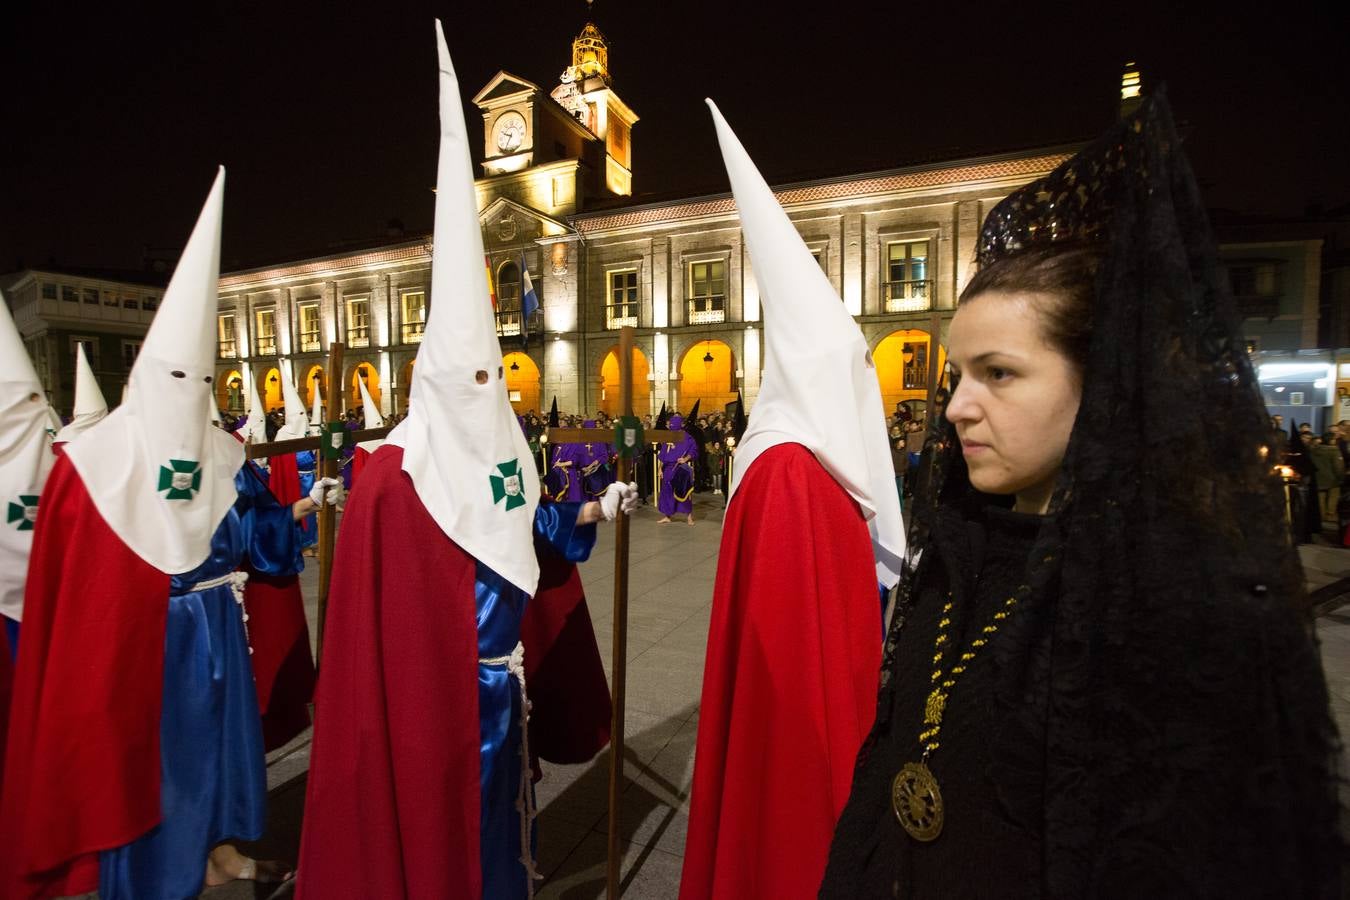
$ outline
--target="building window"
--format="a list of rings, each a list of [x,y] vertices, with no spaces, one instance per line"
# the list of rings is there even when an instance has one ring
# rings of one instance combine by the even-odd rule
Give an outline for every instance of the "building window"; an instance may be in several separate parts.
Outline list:
[[[368,297],[354,297],[348,299],[346,303],[347,313],[347,345],[354,348],[362,348],[370,346],[370,314]]]
[[[69,338],[69,347],[72,357],[78,353],[77,345],[84,344],[84,350],[91,368],[97,372],[100,368],[100,342],[95,337],[87,335],[74,335]]]
[[[142,302],[142,310],[154,312],[157,308],[157,298],[148,295]]]
[[[402,343],[420,343],[423,337],[426,321],[426,298],[425,291],[406,291],[401,294],[402,328]]]
[[[1243,261],[1228,263],[1227,268],[1230,285],[1238,313],[1243,317],[1273,317],[1279,315],[1283,276],[1283,262],[1270,260]]]
[[[929,251],[929,240],[893,242],[887,245],[887,266],[882,289],[885,312],[906,312],[928,310],[931,305],[932,281],[928,267]]]
[[[613,271],[608,273],[608,300],[606,308],[606,329],[617,329],[627,326],[638,327],[638,274],[636,270]]]
[[[688,324],[692,325],[725,322],[725,260],[694,262],[689,264]]]
[[[103,305],[110,307],[120,307],[121,303],[121,299],[117,292],[111,291],[103,291]],[[95,296],[98,292],[94,289]]]
[[[514,262],[509,260],[499,268],[496,287],[498,303],[496,314],[498,336],[520,335],[521,331],[521,311],[520,300],[521,278],[519,266]]]
[[[41,297],[45,300],[56,300],[58,296],[57,284],[44,282],[41,286]],[[74,300],[72,296],[65,299]]]
[[[277,351],[275,325],[275,310],[271,308],[257,310],[255,314],[256,319],[257,351],[258,355],[275,355]]]
[[[132,296],[123,296],[122,301],[124,309],[135,310],[139,309],[139,303],[138,299]]]
[[[122,355],[125,368],[130,371],[138,356],[143,342],[138,340],[123,340],[121,343]]]
[[[299,344],[302,352],[316,352],[321,350],[320,325],[320,310],[318,302],[305,302],[298,305],[299,335]]]
[[[61,285],[61,292],[62,300],[69,302],[79,302],[80,296],[76,288],[66,285]],[[85,302],[97,302],[96,299],[91,301],[87,297]]]
[[[238,357],[235,318],[234,314],[223,314],[218,316],[218,355],[222,358],[233,358]]]

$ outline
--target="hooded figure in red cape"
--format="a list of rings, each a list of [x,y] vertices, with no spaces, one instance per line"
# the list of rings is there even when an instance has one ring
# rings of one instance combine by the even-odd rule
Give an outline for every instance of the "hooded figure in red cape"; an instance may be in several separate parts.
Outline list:
[[[18,657],[0,819],[0,892],[10,898],[63,896],[97,890],[103,900],[193,897],[204,884],[273,874],[222,842],[261,837],[265,810],[265,766],[250,662],[244,565],[273,574],[293,573],[300,563],[296,516],[316,506],[311,499],[294,508],[280,506],[242,469],[243,453],[236,439],[212,426],[205,415],[215,363],[214,330],[224,176],[220,171],[131,373],[125,403],[67,447],[45,486],[26,588],[23,651]]]
[[[541,505],[529,449],[508,401],[492,309],[482,271],[483,252],[468,145],[457,84],[438,21],[441,134],[431,292],[434,301],[415,369],[408,416],[368,460],[348,503],[338,542],[320,671],[298,884],[300,898],[525,898],[533,894],[533,801],[525,727],[529,713],[522,618],[540,579],[539,554],[557,553],[572,562],[586,558],[594,541],[593,522],[637,505],[635,488],[615,484],[598,503]]]
[[[765,311],[766,362],[763,385],[738,453],[720,552],[707,651],[681,898],[814,898],[821,881],[836,820],[848,797],[856,754],[873,721],[883,633],[878,587],[897,583],[905,542],[889,455],[880,389],[863,336],[742,147],[713,106],[714,119]]]
[[[378,404],[371,395],[363,378],[358,378],[357,381],[362,400],[364,424],[364,429],[372,429],[384,427],[384,420]],[[353,452],[350,473],[350,484],[354,488],[371,455],[384,443],[380,439],[358,443]]]

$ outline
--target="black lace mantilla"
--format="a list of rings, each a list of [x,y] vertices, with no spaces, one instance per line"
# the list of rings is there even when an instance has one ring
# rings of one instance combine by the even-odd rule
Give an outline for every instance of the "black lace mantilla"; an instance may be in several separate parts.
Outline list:
[[[990,643],[1019,640],[1048,648],[1039,664],[1040,703],[998,697],[1018,733],[1038,735],[1044,750],[1037,779],[1041,857],[1036,882],[1008,884],[1002,897],[1089,898],[1195,897],[1260,898],[1339,897],[1342,846],[1337,826],[1338,741],[1278,481],[1271,474],[1266,416],[1193,175],[1180,147],[1166,98],[1161,92],[1055,172],[1009,196],[990,213],[977,252],[982,265],[1048,242],[1096,243],[1102,250],[1082,399],[1049,515],[1031,550],[1026,573],[1045,615],[1010,629]],[[871,896],[863,851],[890,809],[876,800],[903,761],[880,753],[893,729],[913,729],[907,711],[891,717],[898,637],[933,571],[938,513],[968,504],[972,491],[940,390],[912,507],[909,562],[886,644],[876,725],[859,755],[852,796],[838,826],[822,897]],[[1027,763],[998,744],[991,747],[990,777]]]

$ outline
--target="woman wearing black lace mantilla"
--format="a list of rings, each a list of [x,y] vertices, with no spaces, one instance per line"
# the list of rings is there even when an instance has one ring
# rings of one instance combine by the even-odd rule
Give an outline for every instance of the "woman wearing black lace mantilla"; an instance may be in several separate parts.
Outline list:
[[[926,448],[912,510],[910,558],[887,639],[876,722],[858,757],[851,797],[837,827],[821,895],[827,898],[1291,898],[1340,896],[1336,757],[1339,750],[1303,587],[1269,453],[1269,429],[1196,187],[1161,92],[1056,171],[1011,195],[993,210],[981,231],[977,273],[963,293],[949,336],[950,382]]]

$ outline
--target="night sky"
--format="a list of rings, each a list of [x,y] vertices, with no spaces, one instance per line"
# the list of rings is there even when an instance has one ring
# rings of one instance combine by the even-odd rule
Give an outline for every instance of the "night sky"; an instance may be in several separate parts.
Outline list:
[[[1343,28],[1310,4],[1228,6],[1201,15],[1198,4],[1099,4],[1106,12],[1084,12],[1086,5],[818,2],[799,15],[780,2],[597,0],[591,16],[608,38],[614,89],[641,117],[633,133],[635,192],[661,195],[727,190],[703,96],[713,96],[771,182],[793,180],[1087,139],[1106,127],[1115,111],[1122,64],[1132,58],[1142,65],[1146,88],[1165,81],[1211,207],[1296,216],[1312,203],[1332,208],[1350,202],[1348,99]],[[501,68],[551,89],[570,58],[570,41],[589,17],[583,0],[351,4],[221,3],[207,1],[161,5],[48,3],[41,11],[7,12],[6,41],[0,53],[5,134],[0,143],[0,271],[45,264],[140,268],[144,249],[182,246],[219,162],[228,167],[223,268],[322,253],[337,244],[380,238],[393,217],[414,234],[431,227],[437,124],[433,16],[442,16],[475,137],[482,119],[466,101]]]

